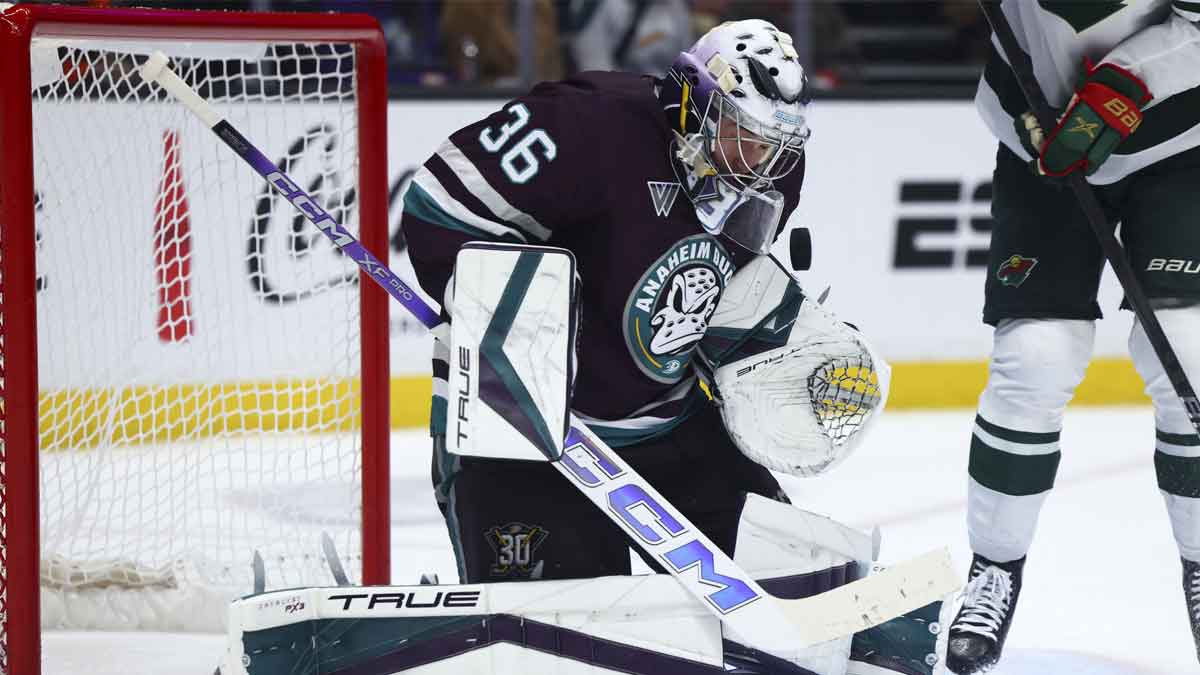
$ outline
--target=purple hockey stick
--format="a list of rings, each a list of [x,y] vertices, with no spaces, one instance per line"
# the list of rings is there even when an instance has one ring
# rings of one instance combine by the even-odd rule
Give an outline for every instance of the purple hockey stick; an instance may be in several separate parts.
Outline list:
[[[218,137],[295,206],[345,254],[429,329],[441,323],[438,313],[422,300],[418,294],[386,265],[369,252],[360,241],[346,230],[280,169],[224,119],[202,98],[167,66],[167,57],[161,52],[155,52],[140,69],[141,78],[149,82],[156,82],[182,102],[204,122]]]

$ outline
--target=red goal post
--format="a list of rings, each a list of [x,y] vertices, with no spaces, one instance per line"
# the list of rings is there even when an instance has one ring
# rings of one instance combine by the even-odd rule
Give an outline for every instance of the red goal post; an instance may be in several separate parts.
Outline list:
[[[288,439],[279,453],[293,453],[296,444],[308,444],[303,452],[315,454],[330,443],[316,433],[343,434],[353,428],[353,439],[343,442],[351,455],[309,461],[351,468],[358,481],[360,530],[350,538],[361,543],[361,582],[385,583],[389,580],[388,445],[388,306],[386,294],[372,283],[313,284],[311,293],[324,299],[354,290],[352,304],[338,310],[358,321],[339,330],[357,335],[338,348],[345,352],[333,377],[319,374],[295,379],[251,373],[252,384],[197,382],[204,370],[185,370],[189,360],[201,367],[233,361],[254,365],[275,359],[283,344],[267,345],[261,353],[219,352],[239,347],[234,330],[225,335],[208,362],[180,353],[203,344],[223,315],[203,315],[203,307],[239,304],[222,296],[207,300],[201,282],[190,283],[197,268],[203,268],[203,235],[225,225],[243,235],[243,222],[202,222],[207,202],[232,201],[225,181],[237,180],[249,196],[259,195],[258,177],[228,168],[218,156],[205,165],[187,164],[197,152],[189,140],[180,141],[170,129],[152,130],[164,143],[155,149],[155,166],[148,168],[158,187],[153,208],[139,208],[127,218],[137,221],[138,235],[155,230],[157,291],[140,287],[135,295],[151,304],[158,298],[158,331],[114,349],[129,349],[125,358],[136,361],[143,346],[169,352],[166,356],[149,358],[149,372],[174,359],[181,362],[163,370],[188,374],[165,385],[141,371],[118,383],[103,379],[122,369],[115,364],[95,371],[82,386],[73,380],[58,393],[47,390],[49,375],[61,368],[69,381],[103,358],[105,335],[90,338],[72,354],[49,353],[62,341],[47,333],[60,318],[46,320],[39,307],[39,292],[48,288],[57,291],[66,287],[100,308],[111,299],[97,296],[107,275],[82,276],[74,283],[56,270],[45,284],[38,262],[44,255],[36,212],[42,209],[43,187],[35,184],[35,154],[62,156],[35,144],[35,109],[43,106],[49,119],[77,103],[81,119],[92,120],[95,108],[138,89],[135,81],[121,80],[111,92],[97,91],[106,76],[84,72],[78,60],[62,66],[63,79],[94,80],[69,103],[59,96],[71,83],[36,84],[34,40],[61,40],[89,55],[96,49],[121,49],[142,43],[227,45],[264,42],[277,52],[287,51],[273,45],[346,45],[323,53],[312,75],[317,85],[303,83],[304,71],[285,76],[301,78],[281,84],[279,101],[254,100],[245,104],[248,109],[283,109],[292,90],[300,106],[318,110],[329,103],[304,96],[324,94],[330,77],[322,57],[340,63],[353,59],[353,91],[335,93],[354,104],[340,103],[342,114],[353,120],[354,134],[335,138],[336,129],[312,142],[324,144],[324,163],[338,163],[339,172],[357,174],[351,186],[328,192],[357,223],[358,235],[367,248],[384,259],[388,249],[386,163],[386,48],[377,22],[362,15],[257,13],[78,8],[35,5],[0,6],[0,77],[6,91],[0,102],[0,290],[0,592],[0,672],[24,675],[39,672],[41,578],[45,579],[47,564],[38,553],[41,537],[39,486],[47,480],[39,471],[39,462],[49,456],[59,466],[73,451],[48,444],[85,445],[83,464],[95,464],[97,443],[137,449],[120,455],[148,452],[145,446],[186,447],[189,454],[179,462],[200,464],[205,445],[217,437],[246,466],[259,461],[255,453],[276,443],[276,436]],[[97,163],[76,165],[64,180],[116,182],[124,178],[122,161],[136,161],[137,148],[126,146],[129,152],[100,153]],[[272,514],[264,529],[288,526],[286,507],[264,506],[260,491],[253,482],[238,487],[243,499]],[[50,428],[61,419],[74,424],[86,412],[68,407],[85,390],[89,410],[109,402],[112,408],[97,419],[61,432]],[[235,81],[239,70],[225,65],[219,90],[226,93],[268,87],[267,76],[259,70],[254,87]],[[226,276],[259,266],[250,286],[262,281],[262,266],[271,253],[259,250],[259,261],[245,256]],[[231,318],[247,344],[259,333],[255,321],[238,316]],[[123,112],[165,108],[161,100],[122,100]],[[107,224],[95,212],[61,222],[83,229]],[[304,474],[290,490],[319,489],[321,476]],[[163,247],[163,218],[175,218],[165,231],[178,235],[182,223],[191,231]],[[184,491],[212,476],[204,473],[179,477]],[[311,242],[291,251],[292,261],[315,257]],[[268,296],[260,283],[254,289],[262,306],[283,301]],[[108,468],[89,490],[107,487],[115,470]],[[186,504],[161,508],[191,518],[193,507]],[[180,304],[179,293],[196,293],[196,309]],[[336,267],[336,261],[325,254],[315,275]],[[54,97],[53,106],[36,103],[30,91]],[[291,280],[303,284],[307,268],[298,263]],[[157,471],[167,451],[156,449],[150,461]],[[263,308],[262,325],[274,325],[277,315]],[[85,257],[102,258],[109,254],[92,246]],[[191,536],[197,525],[184,524],[181,536]],[[181,418],[202,407],[207,417]],[[302,401],[303,410],[289,408],[282,401]],[[119,246],[125,241],[112,232],[104,233]],[[122,193],[116,201],[132,205],[134,201]],[[90,192],[80,191],[75,200],[90,200]],[[211,77],[213,66],[205,65],[201,77]],[[165,250],[176,258],[165,264],[161,258]],[[344,391],[348,393],[331,404],[325,400]],[[85,325],[108,320],[90,315]],[[61,141],[68,146],[89,145],[68,139]],[[261,207],[252,222],[263,225]],[[328,175],[319,173],[313,179],[328,182]],[[66,409],[47,409],[67,400]],[[223,512],[210,519],[226,523]],[[60,198],[64,211],[72,200]],[[353,144],[352,159],[343,149]],[[198,190],[193,184],[213,179]],[[304,238],[294,233],[292,246]],[[150,248],[142,236],[137,246]],[[252,232],[249,255],[255,255]],[[194,313],[196,337],[190,332]],[[164,321],[175,322],[166,331]]]

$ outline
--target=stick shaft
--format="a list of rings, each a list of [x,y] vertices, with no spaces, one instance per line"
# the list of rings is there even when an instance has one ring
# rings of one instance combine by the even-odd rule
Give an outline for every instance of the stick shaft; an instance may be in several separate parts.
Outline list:
[[[166,57],[157,52],[142,67],[141,72],[143,79],[156,82],[182,103],[274,188],[290,201],[301,213],[369,276],[427,327],[432,328],[441,322],[439,315],[407,284],[386,265],[382,263],[302,189],[250,142],[191,87],[166,65]]]

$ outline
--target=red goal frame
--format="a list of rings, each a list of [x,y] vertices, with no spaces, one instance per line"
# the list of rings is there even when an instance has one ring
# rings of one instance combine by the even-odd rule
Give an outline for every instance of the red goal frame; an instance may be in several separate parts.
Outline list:
[[[358,123],[360,240],[381,258],[388,251],[386,125],[387,104],[385,43],[379,24],[367,15],[190,11],[139,9],[106,9],[18,4],[0,12],[0,78],[6,93],[0,97],[0,226],[0,343],[4,352],[0,364],[0,498],[2,513],[0,575],[0,652],[7,656],[7,669],[0,668],[1,675],[37,675],[40,670],[38,404],[35,246],[30,41],[36,35],[109,38],[314,41],[351,43],[355,46]],[[362,502],[363,584],[387,584],[390,578],[388,301],[384,291],[360,276],[362,385]]]

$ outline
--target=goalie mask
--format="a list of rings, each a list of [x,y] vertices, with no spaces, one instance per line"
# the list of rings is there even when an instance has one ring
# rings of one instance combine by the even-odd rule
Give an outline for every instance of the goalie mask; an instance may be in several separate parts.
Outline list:
[[[760,255],[769,251],[782,210],[783,198],[771,185],[797,167],[810,133],[807,124],[807,108],[810,98],[808,83],[790,36],[764,20],[727,22],[710,30],[690,49],[680,54],[663,80],[659,95],[676,138],[671,149],[680,179],[707,233],[723,234],[736,243]]]
[[[758,258],[734,275],[713,317],[709,333],[700,346],[703,379],[718,402],[727,431],[742,453],[764,467],[799,476],[816,476],[844,460],[864,438],[864,432],[885,407],[891,370],[858,331],[840,320],[802,293],[795,281],[769,258]]]

